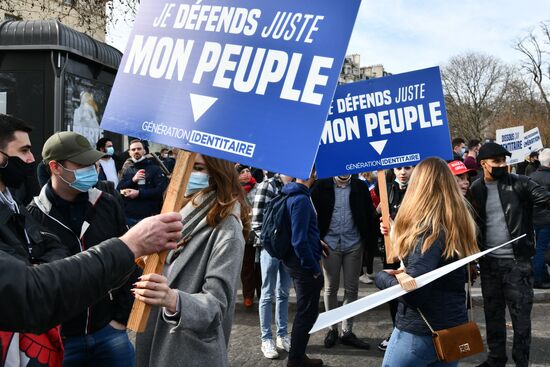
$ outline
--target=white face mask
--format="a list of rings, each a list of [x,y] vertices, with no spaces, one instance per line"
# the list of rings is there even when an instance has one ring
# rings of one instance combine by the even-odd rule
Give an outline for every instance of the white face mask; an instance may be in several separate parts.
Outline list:
[[[131,159],[134,163],[138,163],[144,160],[145,158],[145,156],[142,156],[142,157],[136,160],[135,158],[131,158]]]

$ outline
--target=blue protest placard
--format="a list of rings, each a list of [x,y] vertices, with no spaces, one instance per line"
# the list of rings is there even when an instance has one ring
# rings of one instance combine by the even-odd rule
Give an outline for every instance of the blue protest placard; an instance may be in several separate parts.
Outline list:
[[[307,177],[313,164],[321,132],[334,91],[358,9],[361,0],[347,0],[339,2],[332,0],[290,0],[268,1],[247,0],[205,1],[174,0],[170,1],[144,0],[141,6],[112,90],[101,127],[116,132],[298,177]]]
[[[447,160],[452,159],[452,150],[439,68],[435,67],[416,71],[338,86],[324,126],[316,162],[317,173],[319,177],[326,177],[386,169],[408,165],[413,165],[430,156],[437,156]]]

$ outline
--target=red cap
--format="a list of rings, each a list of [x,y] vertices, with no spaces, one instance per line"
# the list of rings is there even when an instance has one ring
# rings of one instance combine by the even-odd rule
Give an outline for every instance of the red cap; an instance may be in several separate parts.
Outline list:
[[[453,175],[455,175],[455,176],[470,172],[475,172],[475,170],[467,168],[462,161],[460,161],[456,160],[449,163],[448,162],[448,167],[449,167]]]

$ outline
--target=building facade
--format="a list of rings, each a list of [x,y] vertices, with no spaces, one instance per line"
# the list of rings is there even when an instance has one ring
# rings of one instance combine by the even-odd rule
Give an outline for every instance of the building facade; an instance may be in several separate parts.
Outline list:
[[[7,20],[57,20],[69,27],[86,34],[101,42],[105,42],[106,22],[106,15],[105,0],[4,0],[0,0],[0,22]]]
[[[361,66],[361,59],[359,54],[353,54],[346,56],[343,64],[338,83],[341,84],[351,83],[363,80],[391,75],[391,73],[386,72],[383,65]]]

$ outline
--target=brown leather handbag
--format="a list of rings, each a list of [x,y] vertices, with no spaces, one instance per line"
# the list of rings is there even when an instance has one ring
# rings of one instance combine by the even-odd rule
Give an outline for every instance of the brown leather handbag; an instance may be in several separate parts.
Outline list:
[[[468,293],[469,293],[471,309],[470,321],[464,324],[449,328],[435,331],[428,322],[420,310],[417,310],[431,331],[435,349],[439,360],[449,363],[483,352],[484,348],[482,337],[478,326],[473,320],[473,304],[471,298],[471,290],[470,273],[468,268]]]

